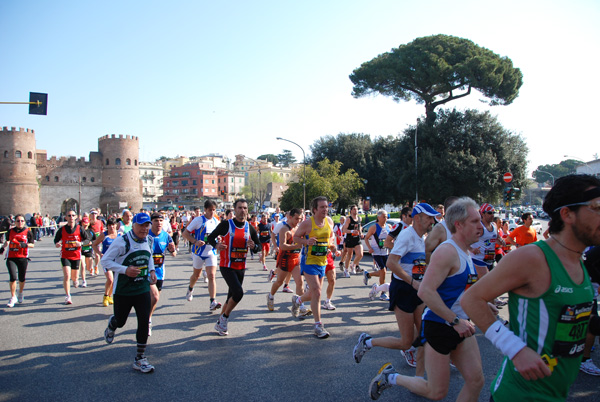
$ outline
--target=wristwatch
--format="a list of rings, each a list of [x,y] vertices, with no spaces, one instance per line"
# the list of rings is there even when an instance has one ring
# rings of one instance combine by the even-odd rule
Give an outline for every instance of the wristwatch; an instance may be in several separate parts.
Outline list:
[[[448,321],[448,325],[452,326],[452,327],[459,324],[460,322],[460,320],[458,316],[456,316],[453,321],[449,322]]]

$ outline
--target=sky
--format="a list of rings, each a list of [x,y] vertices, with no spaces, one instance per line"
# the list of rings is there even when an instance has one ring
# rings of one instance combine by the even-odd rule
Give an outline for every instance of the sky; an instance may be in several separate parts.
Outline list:
[[[300,147],[275,139],[281,137],[297,142],[309,156],[311,144],[322,136],[343,133],[363,133],[378,136],[398,135],[424,115],[424,107],[413,101],[397,103],[383,95],[353,99],[350,73],[362,63],[418,37],[443,34],[466,38],[500,55],[509,57],[525,76],[518,98],[509,106],[487,106],[478,92],[448,104],[449,108],[490,110],[509,131],[522,135],[529,147],[528,170],[569,158],[591,161],[600,150],[594,98],[600,91],[598,75],[600,35],[600,3],[596,0],[529,0],[381,1],[377,0],[233,1],[131,1],[0,0],[0,101],[28,102],[29,92],[49,93],[48,116],[28,115],[27,105],[0,105],[0,126],[31,128],[36,132],[37,148],[46,150],[48,155],[88,157],[90,151],[96,151],[98,138],[109,133],[139,136],[141,161],[152,161],[161,156],[189,156],[219,153],[232,157],[241,153],[253,158],[263,154],[278,154],[288,148],[300,162],[303,157]]]

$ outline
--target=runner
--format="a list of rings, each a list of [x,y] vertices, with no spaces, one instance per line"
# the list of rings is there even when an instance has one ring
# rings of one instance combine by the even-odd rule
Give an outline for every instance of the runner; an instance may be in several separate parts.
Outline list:
[[[355,362],[360,363],[365,351],[374,346],[401,350],[409,366],[416,367],[416,376],[422,377],[424,373],[422,346],[417,349],[413,346],[417,333],[421,330],[421,319],[425,306],[422,300],[418,297],[417,292],[425,271],[425,249],[424,236],[432,227],[435,218],[439,213],[426,203],[420,203],[414,207],[412,214],[413,225],[401,231],[394,243],[394,247],[387,261],[387,266],[393,272],[392,281],[390,285],[390,303],[389,310],[394,311],[400,334],[400,338],[391,336],[380,338],[372,338],[365,344],[368,335],[360,337],[354,351]],[[365,349],[362,345],[367,345]]]
[[[119,224],[118,231],[121,235],[129,232],[132,228],[132,221],[133,215],[130,210],[126,209],[125,208],[122,212],[122,217],[120,222],[119,220]]]
[[[507,239],[508,243],[517,247],[518,248],[523,246],[537,241],[537,234],[535,230],[531,226],[533,222],[533,218],[531,213],[523,213],[521,219],[523,223],[522,225],[516,228],[508,235]]]
[[[81,226],[87,235],[87,239],[82,242],[81,253],[83,258],[81,260],[81,267],[80,271],[82,279],[82,287],[87,287],[86,274],[88,273],[93,277],[94,270],[93,266],[94,254],[92,247],[92,242],[96,239],[95,234],[90,227],[90,221],[88,217],[83,217],[81,221]]]
[[[374,276],[379,278],[379,285],[383,285],[386,281],[386,267],[388,256],[388,249],[384,247],[384,242],[388,235],[390,228],[387,223],[387,213],[384,209],[377,212],[377,222],[370,227],[365,237],[368,249],[372,256],[377,270],[370,273],[366,270],[363,273],[363,281],[366,287],[368,286],[368,282],[371,277]],[[382,292],[380,296],[381,300],[390,300],[386,292]]]
[[[95,234],[95,238],[99,238],[100,234],[104,232],[104,225],[102,221],[98,217],[99,213],[96,209],[92,209],[89,215],[89,219],[90,227],[94,234]],[[93,268],[90,274],[98,276],[99,270],[98,266],[100,259],[100,255],[96,253],[93,253]]]
[[[117,231],[117,221],[113,218],[109,218],[106,223],[107,230],[99,235],[93,243],[92,246],[95,253],[101,257],[106,253],[106,251],[115,239],[120,235]],[[114,279],[112,271],[108,270],[103,266],[106,279],[105,286],[105,291],[103,297],[103,306],[106,307],[113,304],[114,302],[112,295],[112,291]],[[103,249],[99,249],[101,245]]]
[[[470,252],[472,256],[473,262],[480,278],[492,270],[495,259],[495,251],[497,242],[502,245],[502,240],[498,234],[498,228],[494,222],[494,215],[495,209],[491,204],[485,203],[480,206],[481,224],[483,229],[482,234],[478,241],[470,246]]]
[[[212,200],[206,200],[204,204],[204,215],[196,216],[183,232],[183,237],[189,241],[192,253],[192,258],[193,272],[191,276],[186,297],[187,301],[192,301],[194,287],[200,276],[204,267],[207,274],[209,299],[210,299],[209,310],[211,312],[221,308],[221,304],[216,299],[217,288],[216,287],[216,274],[217,258],[216,251],[212,245],[207,243],[208,236],[212,233],[219,223],[215,216],[217,204]]]
[[[7,307],[12,308],[17,302],[20,304],[24,302],[24,295],[23,293],[25,284],[26,272],[28,266],[29,248],[34,248],[35,239],[32,232],[25,226],[25,217],[21,214],[15,215],[15,227],[9,229],[6,235],[6,240],[3,244],[0,250],[0,255],[4,253],[7,246],[8,250],[6,261],[6,265],[9,273],[9,286],[11,295]],[[18,278],[19,284],[18,298],[16,294],[16,282]]]
[[[444,220],[442,220],[439,225],[435,223],[435,225],[425,240],[426,252],[426,263],[428,263],[431,255],[436,248],[445,241],[451,237],[451,234]],[[459,198],[455,196],[450,196],[445,199],[444,204],[444,210],[448,211],[448,208]]]
[[[334,253],[336,249],[333,233],[333,221],[327,216],[328,208],[328,202],[326,197],[320,196],[312,200],[311,205],[312,216],[300,224],[293,237],[294,242],[303,245],[301,264],[301,272],[304,276],[309,287],[309,291],[301,295],[292,295],[292,315],[297,316],[301,303],[310,300],[315,322],[315,336],[323,339],[329,337],[330,333],[326,331],[321,321],[320,303],[323,280],[327,263],[327,253],[330,248]]]
[[[550,216],[550,238],[517,249],[505,256],[494,270],[482,278],[464,294],[461,305],[467,314],[486,336],[505,356],[498,375],[491,385],[492,399],[497,402],[520,400],[566,400],[569,389],[579,371],[593,299],[593,287],[580,259],[586,246],[600,245],[600,179],[589,175],[567,175],[558,179],[545,198],[542,209]],[[509,293],[509,317],[510,329],[498,322],[487,307],[488,302],[505,292]]]
[[[260,221],[258,225],[259,240],[261,248],[260,261],[263,266],[263,271],[267,271],[266,262],[266,257],[269,252],[270,248],[271,236],[271,225],[267,221],[267,215],[263,214]]]
[[[258,232],[258,223],[257,216],[254,214],[253,213],[250,217],[249,223],[254,227],[257,232]],[[251,256],[251,260],[254,260],[254,253],[252,249],[250,249]]]
[[[289,212],[287,212],[286,216],[279,220],[276,225],[274,225],[271,231],[271,255],[272,253],[277,261],[278,257],[280,240],[279,234],[281,230],[284,226],[289,216]],[[292,278],[292,273],[288,272],[286,278],[285,276],[282,292],[287,293],[295,293],[289,288],[289,284]],[[276,271],[272,269],[268,275],[268,282],[272,282],[276,275]],[[299,223],[301,223],[304,219],[304,215],[301,208],[300,212]]]
[[[78,272],[80,266],[82,242],[88,240],[88,236],[80,225],[76,225],[76,215],[75,211],[68,211],[66,215],[67,219],[67,223],[58,230],[55,236],[54,241],[56,248],[61,248],[61,264],[63,272],[63,286],[66,294],[65,299],[65,304],[72,304],[72,300],[70,292],[70,283],[71,277],[75,278],[74,283],[74,287],[79,287]],[[85,280],[85,273],[83,277]]]
[[[348,250],[344,264],[344,277],[349,278],[350,276],[350,270],[353,274],[357,274],[362,271],[359,265],[363,255],[363,250],[361,240],[361,219],[358,213],[358,207],[354,205],[349,206],[350,211],[350,215],[345,222],[342,231],[346,236],[345,239],[345,246]],[[354,251],[355,256],[354,261],[350,264],[352,257],[352,251]]]
[[[478,240],[482,231],[480,216],[477,204],[469,198],[465,197],[453,203],[446,213],[446,217],[452,236],[434,251],[418,291],[418,295],[428,306],[424,314],[421,334],[425,341],[425,366],[428,379],[398,374],[390,363],[386,363],[369,385],[369,394],[374,401],[381,396],[382,391],[394,385],[403,386],[413,393],[435,400],[441,400],[447,396],[450,379],[450,360],[452,360],[464,378],[464,385],[457,399],[461,401],[477,401],[484,382],[480,352],[474,334],[476,330],[460,306],[460,299],[467,288],[477,281],[477,273],[468,253],[469,245]],[[367,339],[358,345],[363,354],[366,350],[369,334],[362,334],[361,339]]]
[[[344,270],[344,262],[346,255],[346,249],[344,243],[345,236],[342,231],[346,218],[345,216],[341,215],[339,219],[339,223],[334,225],[334,234],[336,238],[337,249],[341,252],[339,266],[342,271]]]
[[[212,231],[205,242],[220,251],[220,271],[228,286],[228,295],[222,312],[214,328],[220,336],[228,335],[228,320],[232,312],[242,299],[244,292],[242,285],[246,268],[246,259],[248,247],[253,248],[256,253],[260,247],[256,230],[247,222],[248,204],[245,199],[238,199],[233,203],[235,214],[234,219],[224,220]],[[222,236],[222,243],[217,243],[217,236]]]
[[[137,353],[133,364],[133,368],[144,373],[154,372],[154,366],[150,365],[145,355],[149,331],[148,327],[151,307],[150,285],[155,284],[157,280],[152,255],[153,243],[152,238],[148,236],[151,222],[150,217],[144,213],[138,213],[132,220],[132,229],[124,235],[116,238],[101,259],[102,266],[115,273],[114,288],[114,314],[109,318],[107,327],[104,333],[104,339],[109,344],[113,342],[116,329],[124,326],[133,306],[137,317],[137,329],[136,333]]]
[[[392,226],[388,235],[384,243],[384,246],[389,249],[393,249],[395,240],[401,231],[412,225],[413,221],[411,214],[412,214],[412,208],[408,207],[403,207],[400,214],[402,221]]]
[[[149,330],[148,335],[152,336],[152,316],[159,301],[165,275],[165,253],[167,249],[174,258],[177,254],[172,237],[166,232],[162,230],[164,219],[163,215],[159,213],[153,213],[151,216],[151,225],[149,234],[153,239],[153,245],[152,256],[157,280],[155,284],[150,284],[151,308],[149,322]]]

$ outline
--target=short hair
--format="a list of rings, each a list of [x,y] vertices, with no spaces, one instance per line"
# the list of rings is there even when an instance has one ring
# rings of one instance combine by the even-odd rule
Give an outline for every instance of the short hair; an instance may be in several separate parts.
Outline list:
[[[400,215],[401,217],[405,215],[406,215],[410,217],[412,209],[411,207],[405,207],[401,209]]]
[[[358,210],[358,206],[354,204],[352,206],[351,204],[348,208],[349,212],[350,211],[354,208],[357,208]]]
[[[302,213],[301,209],[299,208],[293,208],[289,211],[289,215],[292,217],[296,215],[301,215]]]
[[[225,216],[230,215],[228,214],[232,213],[232,210],[230,209],[226,209],[224,213]]]
[[[236,208],[238,203],[244,203],[248,204],[247,200],[243,198],[238,198],[240,199],[236,199],[233,204],[233,208],[235,209]]]
[[[530,212],[526,212],[521,215],[521,219],[523,222],[529,218],[532,214]]]
[[[164,221],[164,215],[160,213],[156,212],[154,212],[151,216],[151,221],[157,219],[163,218]]]
[[[468,197],[461,197],[454,201],[451,205],[446,212],[445,217],[447,227],[453,235],[456,232],[455,222],[464,222],[468,217],[469,212],[468,209],[473,207],[477,212],[479,209],[479,207],[475,201]]]
[[[109,225],[116,225],[117,223],[115,219],[116,218],[111,217],[107,219],[106,223],[107,227]]]
[[[600,187],[600,179],[591,175],[577,175],[573,174],[558,178],[551,189],[546,195],[542,206],[544,211],[549,215],[550,219],[548,228],[550,234],[559,233],[564,229],[564,223],[560,215],[560,208],[566,205],[584,201],[585,197],[583,193],[590,187]],[[574,211],[578,210],[580,206],[575,205],[567,207]]]
[[[378,210],[376,215],[378,216],[381,215],[385,215],[387,218],[387,213],[388,215],[387,211],[383,210],[385,209],[382,209]]]
[[[327,197],[323,196],[317,196],[319,197],[315,197],[311,202],[311,212],[315,213],[314,212],[318,209],[318,206],[319,202],[323,201],[327,202],[328,201]]]
[[[204,204],[204,209],[207,209],[213,207],[216,209],[217,207],[217,203],[213,200],[207,199]]]

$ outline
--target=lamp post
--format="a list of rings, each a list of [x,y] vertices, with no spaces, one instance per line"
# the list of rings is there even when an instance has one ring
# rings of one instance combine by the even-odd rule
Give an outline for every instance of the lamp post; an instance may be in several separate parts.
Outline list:
[[[587,163],[582,159],[577,157],[566,155],[563,156],[566,158],[570,158],[578,161],[583,163],[589,170],[590,172],[590,174],[594,175],[593,169],[590,167],[588,163]]]
[[[547,174],[551,176],[552,180],[552,186],[554,186],[555,178],[550,172],[539,170],[541,169],[536,169],[535,171]]]
[[[306,161],[305,152],[303,148],[299,145],[291,140],[285,139],[281,137],[276,137],[277,140],[280,140],[289,142],[297,146],[302,150],[303,154],[304,165],[303,172],[303,207],[305,211],[306,209]]]
[[[415,190],[416,194],[415,199],[415,205],[419,203],[418,198],[418,125],[420,122],[420,118],[417,118],[417,124],[415,130]]]

